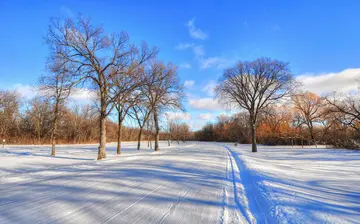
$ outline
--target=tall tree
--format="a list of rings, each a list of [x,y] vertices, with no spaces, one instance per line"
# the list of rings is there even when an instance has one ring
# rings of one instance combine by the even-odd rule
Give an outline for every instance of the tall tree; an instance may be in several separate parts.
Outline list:
[[[180,83],[179,78],[177,74],[177,67],[171,64],[165,65],[161,63],[157,62],[153,62],[150,67],[148,71],[148,81],[142,90],[148,101],[151,108],[154,122],[155,132],[155,151],[159,151],[159,139],[160,125],[159,116],[164,110],[175,109],[182,109],[182,101],[184,97],[183,87]]]
[[[272,104],[289,95],[295,88],[293,74],[291,73],[287,63],[267,58],[261,58],[254,61],[248,62],[239,62],[235,67],[225,70],[215,90],[217,97],[222,101],[233,107],[241,108],[247,110],[250,116],[250,120],[252,140],[252,152],[257,152],[256,137],[256,126],[258,117],[263,111],[267,107]]]
[[[98,159],[102,159],[106,158],[106,153],[105,149],[106,141],[106,119],[111,112],[114,106],[113,102],[119,95],[111,90],[114,85],[114,81],[117,76],[121,76],[127,73],[129,68],[136,68],[157,54],[157,49],[150,50],[146,44],[142,44],[139,49],[130,43],[128,34],[124,32],[117,34],[109,35],[105,33],[102,27],[92,25],[90,19],[85,17],[80,16],[74,21],[71,19],[55,19],[51,22],[46,40],[50,48],[52,57],[55,57],[64,62],[64,66],[71,70],[72,79],[77,82],[82,81],[89,81],[96,90],[99,97],[99,128],[100,144],[98,152]]]
[[[63,67],[61,61],[49,61],[48,68],[50,74],[41,76],[39,81],[40,83],[40,91],[48,97],[53,107],[52,118],[51,136],[50,139],[52,147],[51,154],[53,156],[55,156],[55,148],[57,132],[60,112],[60,108],[64,105],[65,101],[70,94],[71,87],[72,85],[69,73],[66,71],[66,67]]]
[[[140,89],[146,82],[146,78],[144,74],[144,70],[143,66],[139,66],[134,68],[128,68],[127,72],[122,75],[116,77],[113,89],[114,92],[117,97],[114,102],[116,110],[117,110],[118,118],[117,143],[117,155],[121,154],[121,149],[122,133],[123,123],[131,108],[137,103],[139,103],[140,93],[139,87]]]

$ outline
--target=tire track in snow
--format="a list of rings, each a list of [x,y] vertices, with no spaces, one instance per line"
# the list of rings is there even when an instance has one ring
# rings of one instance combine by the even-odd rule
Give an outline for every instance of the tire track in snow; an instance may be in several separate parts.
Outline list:
[[[103,222],[103,224],[105,224],[109,222],[117,216],[124,212],[148,196],[153,193],[158,189],[164,185],[165,184],[160,184],[160,185],[151,191],[141,197],[129,205],[127,206],[123,209],[112,216]]]
[[[243,185],[241,182],[240,170],[233,156],[231,151],[228,146],[224,145],[220,146],[224,147],[226,152],[230,167],[230,171],[228,173],[230,172],[230,179],[232,182],[233,187],[232,189],[234,197],[234,201],[237,208],[240,213],[236,215],[241,215],[240,219],[247,222],[248,223],[256,223],[254,216],[251,212],[249,206],[248,199]],[[241,198],[238,198],[240,194]],[[241,190],[240,192],[238,191]]]
[[[187,191],[177,198],[175,202],[170,205],[168,209],[161,218],[158,223],[158,224],[163,223],[163,221],[167,218],[170,213],[174,211],[176,207],[181,201],[191,190],[192,189],[188,189]]]

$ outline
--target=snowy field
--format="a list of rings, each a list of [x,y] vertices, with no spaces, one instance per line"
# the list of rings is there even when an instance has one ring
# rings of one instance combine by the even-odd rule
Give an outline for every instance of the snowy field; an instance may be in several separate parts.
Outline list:
[[[192,142],[177,144],[167,147],[167,143],[161,142],[161,151],[155,153],[144,144],[139,152],[135,148],[137,143],[123,143],[122,156],[115,156],[116,144],[109,144],[107,148],[108,160],[96,161],[97,145],[70,145],[58,146],[56,158],[49,156],[50,146],[8,146],[0,149],[0,223],[229,223],[360,223],[360,151],[339,150],[320,148],[264,147],[259,145],[259,153],[251,153],[249,145]]]

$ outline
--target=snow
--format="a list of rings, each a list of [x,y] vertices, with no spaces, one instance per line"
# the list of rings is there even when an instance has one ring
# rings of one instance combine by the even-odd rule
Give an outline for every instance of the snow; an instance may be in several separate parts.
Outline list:
[[[140,151],[136,150],[136,142],[122,143],[122,155],[116,156],[116,143],[108,144],[106,160],[96,161],[97,145],[63,145],[57,147],[57,157],[50,157],[50,146],[8,146],[0,149],[0,223],[173,223],[360,223],[360,151],[336,150],[323,148],[279,147],[271,147],[259,146],[259,153],[251,153],[250,146],[221,143],[189,142],[167,146],[166,142],[160,142],[161,152],[154,152],[147,148],[144,141]]]
[[[272,147],[260,146],[257,153],[252,153],[250,145],[241,145],[235,146],[227,143],[228,148],[239,167],[243,185],[245,189],[245,193],[248,197],[250,211],[255,217],[258,223],[360,223],[360,151],[353,151],[341,149],[328,149],[324,147],[300,148],[302,147]]]

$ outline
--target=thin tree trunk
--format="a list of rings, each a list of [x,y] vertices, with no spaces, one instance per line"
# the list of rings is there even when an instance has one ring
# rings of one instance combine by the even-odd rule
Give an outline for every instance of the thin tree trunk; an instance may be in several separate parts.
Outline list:
[[[141,127],[138,134],[138,141],[137,150],[140,150],[141,141],[142,133],[143,128]]]
[[[122,133],[122,121],[121,114],[119,114],[118,117],[118,123],[117,138],[117,155],[120,155],[121,153],[121,149]]]
[[[169,132],[168,139],[168,146],[170,146],[171,132]]]
[[[98,160],[105,159],[106,157],[106,148],[105,150],[106,142],[106,117],[104,113],[101,113],[100,118],[100,144],[98,152]]]
[[[252,120],[251,122],[251,126],[252,142],[252,152],[257,152],[256,136],[256,129],[255,124]]]
[[[160,151],[159,144],[159,132],[160,130],[159,125],[158,118],[156,110],[154,110],[154,115],[155,131],[155,151]]]
[[[51,140],[52,148],[51,155],[54,156],[55,156],[55,148],[56,134],[57,128],[58,112],[58,103],[57,101],[55,105],[54,114],[53,125],[51,133]]]

